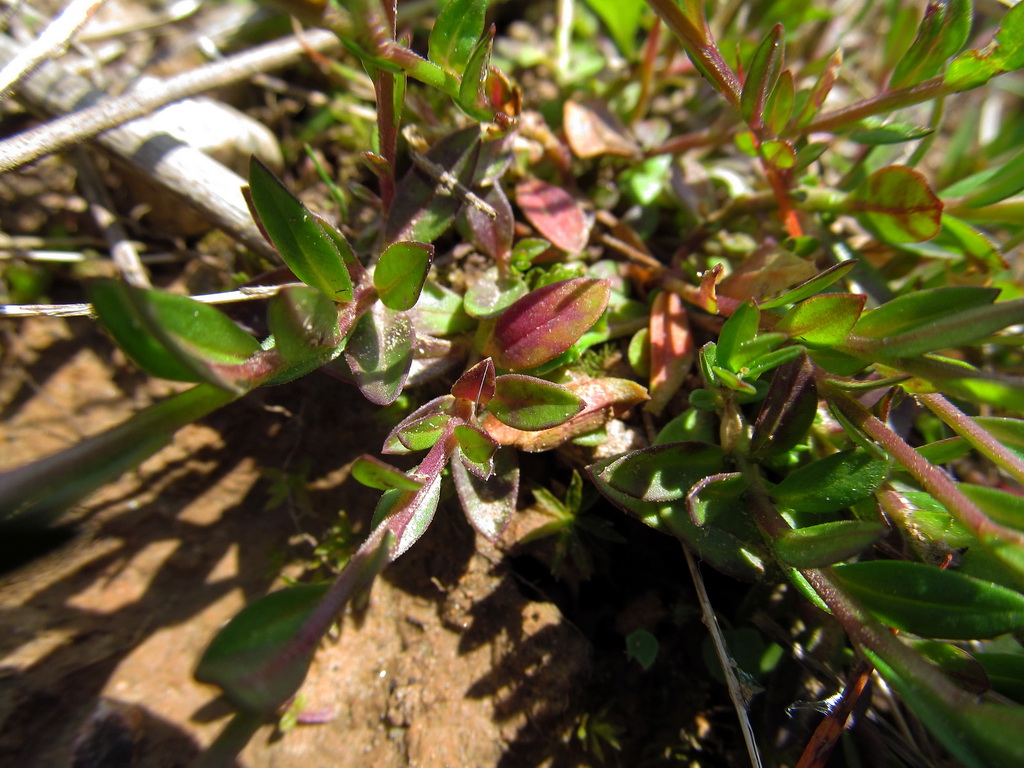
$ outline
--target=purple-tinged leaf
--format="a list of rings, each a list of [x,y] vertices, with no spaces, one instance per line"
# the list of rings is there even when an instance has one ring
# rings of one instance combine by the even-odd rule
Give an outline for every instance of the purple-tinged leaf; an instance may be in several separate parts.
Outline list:
[[[753,429],[750,447],[751,457],[760,459],[786,452],[801,442],[806,436],[815,418],[818,403],[813,371],[805,355],[801,355],[799,359],[791,361],[779,367],[773,376]]]
[[[435,175],[417,166],[410,169],[397,185],[394,201],[384,228],[385,240],[390,243],[402,240],[429,243],[434,241],[450,227],[463,200],[451,191],[454,181],[466,189],[474,188],[481,153],[480,128],[474,125],[451,134],[438,141],[426,154],[424,159],[439,172]]]
[[[873,173],[846,198],[846,211],[856,216],[885,242],[896,243],[922,242],[935,237],[941,231],[942,201],[935,195],[924,176],[917,171],[904,166],[888,166]]]
[[[770,140],[763,143],[760,148],[761,155],[768,164],[774,168],[781,170],[787,170],[792,168],[796,165],[797,159],[796,151],[793,146],[789,141],[781,140]]]
[[[465,206],[464,210],[472,242],[482,252],[499,263],[508,263],[512,248],[515,222],[511,204],[500,185],[492,185],[482,199],[492,207],[497,216],[493,219],[477,206]]]
[[[515,450],[499,450],[493,457],[494,473],[485,481],[468,471],[461,462],[452,462],[451,469],[460,501],[469,521],[478,532],[489,540],[494,541],[503,533],[516,509],[519,484],[519,469]]]
[[[867,298],[865,295],[840,293],[841,294],[823,294],[812,297],[794,306],[776,325],[776,331],[785,333],[809,345],[833,346],[842,342],[853,328],[860,316]]]
[[[287,265],[300,280],[324,293],[334,301],[351,301],[353,288],[348,268],[334,238],[326,233],[315,216],[290,192],[263,163],[254,156],[250,162],[248,196],[260,224],[271,242]]]
[[[494,396],[496,384],[495,368],[493,361],[489,358],[485,358],[463,374],[450,389],[453,397],[469,400],[481,406],[486,406]]]
[[[378,405],[386,405],[395,401],[400,394],[411,366],[413,333],[410,322],[405,315],[396,313],[380,304],[375,304],[372,309],[361,317],[349,337],[345,353],[346,360],[360,390],[369,401]]]
[[[799,569],[824,567],[841,562],[858,554],[872,545],[886,533],[886,527],[879,523],[855,520],[842,520],[781,532],[772,542],[776,557],[785,565]]]
[[[496,378],[495,392],[487,407],[488,412],[505,425],[524,431],[535,431],[547,429],[561,424],[581,412],[585,406],[583,400],[566,387],[533,377],[519,374],[508,374]]]
[[[388,527],[395,534],[396,540],[390,556],[391,561],[396,559],[407,551],[424,533],[433,519],[440,498],[441,474],[429,478],[418,491],[388,490],[382,495],[374,512],[373,523],[374,527],[386,520],[390,520]]]
[[[373,280],[381,301],[388,308],[397,311],[404,311],[412,308],[418,300],[433,258],[434,249],[432,245],[416,242],[400,241],[391,244],[381,255],[374,271]]]
[[[536,228],[539,233],[557,247],[571,254],[580,253],[585,247],[589,239],[590,227],[587,217],[577,200],[564,189],[539,179],[527,179],[516,186],[516,202],[529,222]]]
[[[601,473],[601,479],[614,489],[631,497],[650,502],[665,502],[683,499],[692,486],[704,477],[720,473],[724,467],[724,452],[718,445],[696,442],[684,442],[659,445],[630,453],[616,459],[604,467]]]
[[[522,370],[536,367],[553,359],[567,350],[592,326],[599,320],[607,305],[610,297],[609,281],[584,278],[575,278],[554,283],[533,291],[512,304],[497,320],[492,341],[494,348],[493,358],[498,366],[510,370]]]
[[[423,485],[422,480],[411,478],[403,471],[371,455],[365,454],[354,461],[351,470],[351,476],[362,485],[381,490],[416,491]]]
[[[701,527],[705,526],[719,515],[728,514],[734,511],[747,487],[747,481],[740,472],[727,472],[708,475],[694,483],[687,492],[685,498],[687,512],[692,523]]]

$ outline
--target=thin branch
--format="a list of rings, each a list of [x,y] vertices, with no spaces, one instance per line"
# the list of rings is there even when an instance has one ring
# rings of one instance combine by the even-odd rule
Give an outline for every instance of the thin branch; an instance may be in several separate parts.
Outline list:
[[[340,49],[340,43],[332,33],[322,30],[310,30],[301,36],[291,36],[212,63],[188,72],[153,82],[148,80],[144,89],[136,88],[119,97],[109,98],[97,91],[82,92],[82,86],[74,82],[74,76],[53,64],[44,67],[27,83],[22,95],[37,108],[52,114],[69,114],[0,142],[0,172],[11,170],[48,154],[54,153],[179,100],[213,89],[248,79],[257,74],[286,66],[298,60],[309,50],[324,52]],[[0,36],[0,57],[10,59],[19,55],[18,45],[5,36]],[[92,105],[73,111],[83,101]]]
[[[695,559],[690,550],[684,544],[683,549],[701,608],[704,623],[708,628],[727,686],[729,694],[737,714],[752,766],[759,768],[763,765],[753,729],[748,716],[748,699],[736,673],[736,664],[729,651]]]
[[[145,288],[151,287],[149,277],[141,261],[138,251],[129,240],[126,232],[116,214],[95,162],[91,155],[79,148],[74,151],[74,161],[78,170],[77,184],[83,196],[87,200],[94,219],[102,231],[108,243],[111,256],[125,282],[136,287]]]
[[[24,48],[0,70],[0,99],[5,98],[16,84],[47,59],[62,55],[76,33],[95,13],[103,3],[103,0],[72,0],[65,9],[28,45]]]
[[[29,317],[38,316],[61,317],[73,317],[96,316],[90,303],[71,303],[69,304],[38,304],[0,305],[0,317]],[[193,300],[208,304],[221,304],[257,300],[272,297],[285,288],[303,284],[294,282],[270,286],[258,286],[244,287],[231,291],[191,296]]]

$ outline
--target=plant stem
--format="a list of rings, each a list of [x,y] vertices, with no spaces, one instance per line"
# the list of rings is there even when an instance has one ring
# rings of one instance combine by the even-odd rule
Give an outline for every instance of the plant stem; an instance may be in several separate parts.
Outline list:
[[[942,76],[937,76],[912,86],[884,92],[819,116],[794,132],[803,135],[818,132],[837,132],[867,117],[888,112],[948,95],[954,91],[946,85]]]
[[[916,399],[928,408],[955,432],[966,440],[977,450],[1007,472],[1020,483],[1024,484],[1024,461],[998,441],[988,432],[956,407],[940,394],[916,395]]]
[[[1024,533],[999,525],[986,516],[979,507],[962,493],[948,474],[933,465],[884,423],[823,376],[817,376],[818,390],[830,405],[834,407],[891,455],[938,501],[943,504],[952,515],[987,546],[995,540],[1005,545],[1024,546]]]

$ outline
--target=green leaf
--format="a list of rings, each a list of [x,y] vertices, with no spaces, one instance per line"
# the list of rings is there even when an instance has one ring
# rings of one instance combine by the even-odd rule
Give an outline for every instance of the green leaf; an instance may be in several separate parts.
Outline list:
[[[427,279],[424,285],[417,303],[408,313],[414,327],[423,334],[441,337],[453,335],[473,329],[477,324],[465,311],[462,297],[453,291]]]
[[[1024,187],[1024,150],[1016,154],[985,177],[984,182],[965,196],[962,205],[972,208],[981,207],[999,202],[1020,192]],[[956,193],[946,190],[943,195],[948,196]]]
[[[1002,525],[1024,531],[1024,496],[990,487],[964,483],[959,483],[958,488],[982,510],[989,518]]]
[[[684,442],[663,444],[632,452],[616,459],[605,466],[601,474],[601,479],[614,489],[635,498],[651,502],[667,502],[683,498],[694,484],[707,476],[720,473],[724,467],[724,452],[719,446],[700,442]]]
[[[899,122],[885,122],[883,118],[873,117],[863,119],[849,136],[852,141],[869,146],[895,144],[924,138],[934,132],[934,128],[917,126],[912,124]]]
[[[888,166],[873,173],[846,198],[846,209],[885,241],[891,243],[921,242],[935,237],[941,229],[942,202],[933,192],[924,176],[915,170],[902,166]]]
[[[893,89],[912,86],[939,73],[947,60],[958,52],[967,40],[972,25],[972,3],[968,0],[946,0],[942,2],[932,2],[928,3],[915,40],[897,64],[888,86]]]
[[[992,42],[983,50],[969,50],[958,56],[951,63],[944,77],[944,81],[946,85],[959,91],[967,90],[981,86],[994,76],[1024,67],[1024,9],[1018,4],[1008,10]]]
[[[449,73],[461,76],[470,58],[471,52],[483,33],[488,0],[448,0],[435,21],[428,42],[428,58],[433,62],[440,65]]]
[[[659,646],[657,638],[650,632],[644,629],[638,629],[626,635],[626,656],[635,660],[645,671],[650,669],[657,657]]]
[[[443,395],[428,402],[418,408],[396,425],[385,440],[383,452],[389,454],[403,454],[412,451],[424,450],[434,445],[440,437],[446,424],[452,418],[449,414],[455,401],[451,395]]]
[[[793,75],[789,69],[784,69],[781,74],[775,88],[769,97],[764,112],[764,121],[770,135],[777,136],[782,133],[792,116],[795,104],[795,87]]]
[[[778,169],[785,170],[793,168],[796,164],[797,160],[797,156],[792,144],[790,142],[782,140],[771,140],[763,143],[760,148],[761,155],[770,165]]]
[[[465,457],[474,464],[489,464],[498,447],[496,442],[480,429],[471,425],[461,424],[454,427],[454,433],[460,449]]]
[[[587,468],[588,472],[600,492],[615,505],[655,529],[675,536],[688,545],[703,561],[723,573],[735,578],[751,581],[757,581],[764,573],[763,557],[754,543],[760,536],[749,514],[723,515],[716,518],[715,525],[698,526],[691,519],[685,503],[681,500],[666,503],[644,501],[617,490],[603,479],[606,469],[618,459],[605,459]]]
[[[745,120],[756,133],[763,124],[765,106],[775,88],[780,76],[785,52],[785,30],[781,24],[776,24],[765,36],[757,47],[747,68],[740,100],[740,109]]]
[[[1024,731],[1024,707],[981,703],[961,698],[953,702],[935,693],[930,686],[921,684],[917,677],[898,665],[896,660],[882,657],[868,649],[863,650],[889,684],[899,693],[901,699],[926,725],[947,750],[968,768],[996,768],[1024,764],[1024,741],[1006,736]]]
[[[889,462],[877,459],[865,451],[857,449],[839,452],[813,462],[797,469],[771,490],[771,497],[782,507],[799,512],[830,513],[839,511],[864,498],[869,497],[885,478],[889,469]]]
[[[497,366],[510,370],[521,370],[533,368],[549,361],[571,348],[587,330],[599,320],[610,299],[610,281],[585,278],[575,278],[554,283],[535,290],[517,300],[503,312],[496,322],[493,339],[495,349],[492,355]]]
[[[1024,701],[1024,654],[1016,653],[981,652],[973,654],[975,660],[981,664],[985,671],[994,690],[1003,695],[1018,702]]]
[[[401,392],[412,363],[412,350],[413,332],[408,318],[376,303],[372,309],[361,317],[350,335],[345,352],[345,358],[360,390],[369,401],[378,405],[386,405],[395,401]]]
[[[873,561],[835,566],[835,573],[850,593],[890,627],[925,637],[959,640],[982,639],[1024,629],[1024,596],[1010,589],[954,572],[914,562],[892,561]]]
[[[371,524],[375,528],[387,519],[388,529],[395,535],[395,543],[389,557],[392,561],[406,552],[426,531],[434,517],[440,497],[441,473],[433,476],[417,491],[388,490],[383,493],[375,509]]]
[[[116,280],[96,280],[90,287],[90,298],[101,323],[123,350],[142,368],[152,375],[173,380],[198,382],[203,381],[233,392],[245,391],[254,384],[240,373],[232,377],[231,370],[218,367],[240,365],[261,350],[260,343],[213,306],[196,301],[188,297],[159,291],[136,288]]]
[[[537,431],[558,426],[582,411],[585,405],[582,399],[565,387],[533,377],[517,374],[510,374],[497,377],[494,395],[486,409],[505,425],[524,431]]]
[[[628,58],[632,56],[636,49],[636,35],[639,29],[641,19],[646,8],[646,3],[641,0],[586,0],[587,4],[600,18],[607,28],[613,40],[622,54]]]
[[[842,293],[843,294],[825,294],[812,297],[793,307],[777,324],[776,330],[790,335],[809,345],[833,346],[843,341],[859,319],[867,297],[863,295]]]
[[[284,360],[291,362],[312,358],[330,357],[342,341],[339,333],[337,305],[319,290],[305,286],[293,286],[284,289],[270,300],[268,307],[268,325],[274,337],[275,347]]]
[[[296,691],[305,677],[312,656],[311,652],[289,659],[268,674],[260,674],[274,661],[304,625],[326,592],[328,584],[292,586],[264,596],[249,604],[220,630],[203,655],[195,674],[197,680],[219,686],[235,706],[245,711],[270,715]]]
[[[885,534],[887,530],[885,526],[877,523],[854,520],[844,520],[784,531],[775,538],[773,545],[776,556],[786,565],[801,569],[823,567],[838,563],[862,552]]]
[[[763,301],[759,303],[760,309],[771,309],[800,302],[818,293],[847,275],[857,264],[857,260],[846,260],[829,268],[812,278],[792,288],[776,298]]]
[[[304,283],[320,290],[335,301],[351,301],[353,294],[351,279],[335,240],[326,233],[315,216],[289,191],[263,163],[253,156],[249,169],[249,194],[256,214],[269,239],[292,272]]]
[[[896,298],[862,315],[854,329],[856,335],[871,338],[880,338],[899,334],[923,327],[949,315],[953,311],[988,305],[995,301],[999,294],[998,289],[975,286],[948,286],[939,288],[915,291]]]
[[[514,274],[502,276],[497,267],[490,267],[469,286],[464,297],[465,309],[469,316],[480,319],[485,319],[497,316],[519,299],[527,294],[528,288],[521,276]]]
[[[487,93],[488,82],[490,75],[490,63],[496,27],[492,25],[489,31],[480,39],[472,50],[462,77],[459,92],[458,105],[469,115],[480,121],[488,121],[494,119],[494,111]]]
[[[381,301],[388,308],[397,311],[409,310],[417,303],[433,258],[434,246],[417,242],[400,241],[392,244],[382,253],[374,270],[373,280]]]
[[[755,458],[764,458],[788,451],[804,440],[815,418],[818,402],[812,368],[804,354],[799,359],[791,361],[779,367],[773,377],[753,429],[750,446],[750,455]]]
[[[423,485],[422,481],[410,477],[403,471],[370,455],[364,454],[353,463],[350,471],[353,478],[358,482],[365,486],[381,490],[388,490],[415,491]]]
[[[881,360],[892,360],[917,356],[930,352],[975,343],[1001,330],[1024,322],[1024,299],[1015,299],[1010,301],[1000,302],[947,313],[944,317],[937,319],[926,325],[895,335],[890,335],[866,346],[866,351]]]
[[[755,338],[758,330],[760,313],[756,304],[751,300],[740,305],[724,324],[717,343],[715,364],[722,368],[735,372],[741,363],[739,359],[741,346]]]

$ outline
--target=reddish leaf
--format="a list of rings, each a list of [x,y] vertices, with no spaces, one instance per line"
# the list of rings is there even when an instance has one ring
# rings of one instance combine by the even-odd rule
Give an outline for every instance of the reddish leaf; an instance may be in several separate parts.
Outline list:
[[[520,370],[533,368],[547,362],[570,348],[601,316],[610,299],[610,285],[608,281],[585,278],[576,278],[554,283],[531,292],[514,303],[498,318],[492,342],[496,364],[509,370]]]
[[[669,291],[663,291],[655,299],[651,312],[649,327],[650,351],[650,385],[651,399],[645,408],[656,415],[660,413],[682,384],[689,372],[694,360],[694,346],[685,308],[680,297]]]
[[[464,373],[452,386],[451,393],[454,397],[470,400],[484,407],[491,400],[495,391],[495,368],[493,362],[490,358],[486,358]]]
[[[466,206],[464,209],[472,242],[479,250],[499,263],[506,262],[511,252],[514,232],[514,215],[510,204],[500,185],[492,185],[483,199],[494,209],[496,215],[493,219],[483,210],[474,206]]]
[[[565,190],[538,179],[530,179],[516,186],[516,200],[527,219],[539,232],[556,246],[569,253],[575,254],[583,250],[589,238],[590,225],[579,203]]]

